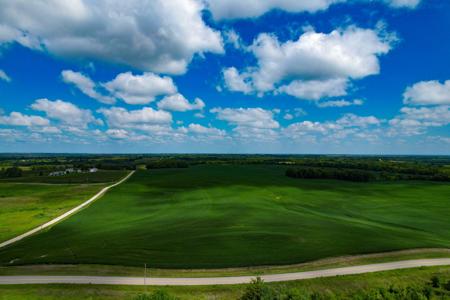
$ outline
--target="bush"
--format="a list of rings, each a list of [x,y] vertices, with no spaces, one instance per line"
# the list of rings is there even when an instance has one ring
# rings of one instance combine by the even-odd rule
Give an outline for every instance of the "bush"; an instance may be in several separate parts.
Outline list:
[[[434,288],[439,288],[441,284],[440,283],[440,278],[437,276],[433,276],[430,281],[430,285]]]
[[[151,294],[141,294],[135,297],[134,300],[178,300],[178,298],[171,295],[165,291],[163,290],[157,290]]]
[[[276,299],[274,293],[274,292],[270,287],[265,284],[263,280],[259,277],[256,277],[258,278],[252,280],[250,284],[246,287],[244,294],[242,295],[240,299],[243,300],[272,300]]]

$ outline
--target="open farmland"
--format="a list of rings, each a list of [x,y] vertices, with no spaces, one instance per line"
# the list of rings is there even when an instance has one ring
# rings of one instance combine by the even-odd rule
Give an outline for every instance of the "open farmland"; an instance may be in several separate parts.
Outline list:
[[[14,237],[42,224],[58,216],[85,201],[99,191],[105,185],[97,184],[93,185],[81,184],[73,185],[63,184],[54,185],[42,184],[32,184],[0,183],[0,241],[4,241]]]
[[[174,268],[208,268],[297,263],[326,257],[423,247],[450,247],[450,186],[446,183],[409,181],[371,182],[360,183],[332,180],[305,180],[288,178],[284,174],[286,168],[281,166],[203,165],[180,169],[138,171],[125,183],[116,187],[88,208],[46,231],[0,250],[0,260],[3,265],[38,263],[85,263],[127,265],[141,265],[145,262],[153,267]]]

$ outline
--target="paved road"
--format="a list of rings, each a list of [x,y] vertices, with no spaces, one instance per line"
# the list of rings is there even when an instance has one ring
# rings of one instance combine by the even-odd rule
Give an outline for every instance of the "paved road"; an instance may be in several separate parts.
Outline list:
[[[248,283],[254,276],[219,277],[201,278],[163,278],[123,277],[81,276],[0,276],[0,285],[11,284],[46,284],[55,283],[78,284],[95,284],[118,285],[173,285],[181,286],[194,285],[215,285],[238,284]],[[341,275],[349,275],[376,272],[427,266],[437,266],[450,265],[450,258],[439,258],[435,259],[425,259],[411,260],[356,266],[303,272],[279,274],[267,275],[262,275],[261,278],[267,282],[273,282],[297,280],[308,279],[322,277],[329,277]]]
[[[6,246],[14,243],[34,234],[39,231],[46,228],[51,226],[57,223],[71,215],[77,212],[91,203],[97,199],[105,193],[110,189],[122,183],[128,179],[135,171],[129,172],[129,174],[119,181],[111,185],[104,188],[88,200],[76,207],[59,216],[54,219],[27,232],[9,240],[0,243],[0,249]]]

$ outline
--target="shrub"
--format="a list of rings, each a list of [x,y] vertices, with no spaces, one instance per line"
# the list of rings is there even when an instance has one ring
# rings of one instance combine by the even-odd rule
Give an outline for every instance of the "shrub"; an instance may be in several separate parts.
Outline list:
[[[259,277],[256,277],[258,278],[252,280],[250,284],[246,287],[244,294],[242,295],[240,299],[243,300],[272,300],[276,299],[274,293],[274,292],[270,287],[265,284],[263,280]]]
[[[441,284],[440,283],[440,278],[437,276],[432,276],[430,282],[431,286],[434,288],[439,288]]]
[[[171,295],[165,291],[163,290],[157,290],[151,294],[140,294],[133,299],[135,300],[178,300],[178,298]]]

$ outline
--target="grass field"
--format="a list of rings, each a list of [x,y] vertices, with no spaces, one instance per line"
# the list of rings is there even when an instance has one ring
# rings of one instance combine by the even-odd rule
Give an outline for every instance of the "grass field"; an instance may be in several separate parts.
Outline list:
[[[7,265],[13,260],[15,264],[66,263],[133,265],[139,266],[146,262],[150,267],[173,268],[211,268],[285,264],[297,263],[326,257],[423,247],[450,247],[450,186],[444,183],[420,182],[390,182],[356,183],[339,181],[290,179],[284,175],[284,168],[273,166],[210,166],[204,165],[182,169],[139,171],[125,183],[115,188],[88,208],[48,230],[9,247],[0,250],[0,264]]]
[[[4,183],[0,183],[0,241],[7,240],[27,231],[56,217],[85,201],[99,191],[104,185],[100,184],[90,185],[83,184],[71,185],[62,184],[58,185],[24,184]]]
[[[31,300],[58,300],[62,299],[69,300],[87,299],[96,300],[122,300],[133,299],[138,295],[146,292],[150,293],[156,289],[162,289],[182,300],[229,300],[238,299],[245,289],[245,285],[217,286],[173,287],[167,287],[159,288],[155,287],[115,286],[85,285],[29,285],[23,286],[12,285],[8,286],[0,286],[0,300],[20,300],[24,299]],[[426,286],[432,276],[439,276],[445,282],[450,279],[450,267],[433,267],[391,271],[359,275],[344,276],[278,283],[267,284],[276,289],[285,288],[309,292],[318,292],[326,299],[354,299],[352,296],[363,291],[368,291],[379,288],[388,288],[392,285],[400,287],[421,287]],[[436,296],[430,299],[448,299],[448,296]],[[330,298],[331,293],[337,298]]]

